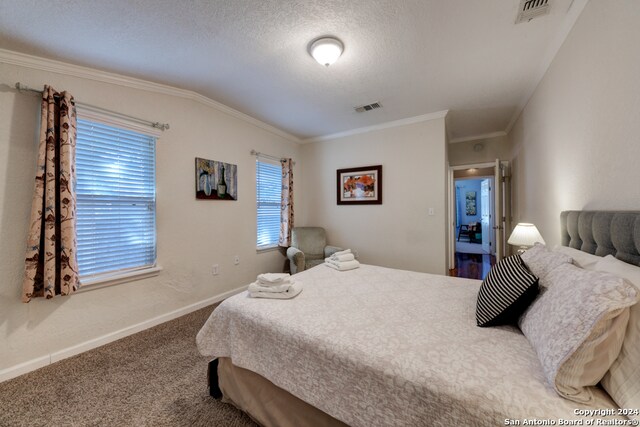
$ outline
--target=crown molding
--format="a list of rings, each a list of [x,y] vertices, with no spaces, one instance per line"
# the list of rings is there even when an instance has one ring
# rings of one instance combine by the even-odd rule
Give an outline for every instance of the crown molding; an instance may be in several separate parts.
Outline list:
[[[54,73],[67,75],[146,91],[171,96],[192,100],[227,114],[285,139],[291,142],[300,143],[300,138],[214,100],[193,91],[148,81],[115,73],[103,71],[97,69],[71,64],[65,62],[44,58],[4,49],[0,49],[0,62]]]
[[[456,138],[450,139],[449,143],[452,144],[471,141],[482,139],[486,139],[508,135],[506,131],[498,131],[489,133],[476,135],[472,136]]]
[[[301,141],[303,143],[322,142],[359,134],[361,134],[383,129],[392,128],[415,123],[437,119],[444,118],[448,115],[448,110],[445,110],[436,112],[387,122],[379,124],[350,130],[327,135],[309,138]]]

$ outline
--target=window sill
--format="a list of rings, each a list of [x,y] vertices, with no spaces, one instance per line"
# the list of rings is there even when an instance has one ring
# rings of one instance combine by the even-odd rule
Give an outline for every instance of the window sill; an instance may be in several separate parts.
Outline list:
[[[265,246],[256,248],[256,253],[260,254],[261,253],[276,251],[280,248],[278,245],[274,245],[276,246]]]
[[[156,265],[152,267],[129,271],[110,273],[93,277],[87,279],[81,280],[81,285],[78,292],[91,291],[89,290],[99,289],[108,286],[135,281],[159,275],[162,270],[161,266]]]

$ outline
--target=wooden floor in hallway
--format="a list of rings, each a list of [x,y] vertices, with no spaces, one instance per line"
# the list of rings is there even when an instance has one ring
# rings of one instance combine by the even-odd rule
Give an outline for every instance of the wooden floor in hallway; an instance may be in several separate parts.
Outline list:
[[[456,260],[456,268],[449,270],[449,276],[483,280],[486,276],[493,265],[495,265],[496,260],[494,255],[484,254],[474,254],[455,252]]]

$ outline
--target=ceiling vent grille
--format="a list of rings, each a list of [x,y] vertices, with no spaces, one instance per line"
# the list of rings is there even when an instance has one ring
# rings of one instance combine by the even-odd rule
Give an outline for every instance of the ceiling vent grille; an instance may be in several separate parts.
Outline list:
[[[520,3],[518,13],[516,20],[516,24],[530,21],[535,18],[548,14],[550,7],[549,0],[521,0]]]
[[[356,112],[360,113],[377,109],[382,107],[380,103],[378,102],[374,102],[374,103],[357,107],[354,108]]]

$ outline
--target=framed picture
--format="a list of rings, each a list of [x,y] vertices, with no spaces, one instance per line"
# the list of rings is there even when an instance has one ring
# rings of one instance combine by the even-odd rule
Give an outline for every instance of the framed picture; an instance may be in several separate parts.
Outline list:
[[[469,216],[475,216],[477,211],[476,208],[476,192],[474,191],[468,191],[466,194],[466,215]]]
[[[337,205],[348,204],[382,204],[382,165],[342,169],[337,170]]]
[[[227,200],[237,200],[237,165],[211,160],[199,158],[195,158],[195,165],[196,199]]]

